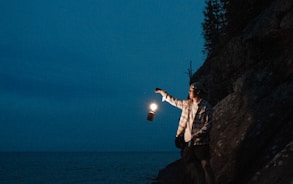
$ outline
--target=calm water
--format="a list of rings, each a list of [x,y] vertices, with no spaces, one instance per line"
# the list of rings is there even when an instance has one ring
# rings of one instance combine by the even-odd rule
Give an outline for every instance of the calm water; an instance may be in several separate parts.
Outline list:
[[[150,184],[155,176],[156,177],[159,171],[170,163],[180,158],[180,154],[176,152],[149,152],[145,153],[127,152],[102,153],[96,152],[65,153],[61,152],[42,152],[38,153],[30,152],[21,152],[19,153],[0,153],[0,183],[3,184],[35,184],[33,183],[42,184],[70,183],[77,184],[89,183],[102,184]]]

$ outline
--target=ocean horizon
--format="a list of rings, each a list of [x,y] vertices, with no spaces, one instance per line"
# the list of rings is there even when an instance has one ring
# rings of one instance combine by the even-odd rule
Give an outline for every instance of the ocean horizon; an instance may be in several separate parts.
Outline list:
[[[85,183],[94,184],[151,184],[158,174],[160,170],[164,168],[169,164],[179,159],[180,159],[180,152],[107,152],[45,152],[0,152],[0,184],[23,184],[40,183],[45,184],[68,183],[81,184]]]

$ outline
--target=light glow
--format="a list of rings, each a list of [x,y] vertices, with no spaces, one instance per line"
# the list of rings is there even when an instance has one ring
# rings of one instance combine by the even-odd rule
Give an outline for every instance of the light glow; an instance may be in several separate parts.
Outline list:
[[[154,112],[157,110],[158,106],[156,103],[151,103],[150,105],[150,109],[153,113]]]

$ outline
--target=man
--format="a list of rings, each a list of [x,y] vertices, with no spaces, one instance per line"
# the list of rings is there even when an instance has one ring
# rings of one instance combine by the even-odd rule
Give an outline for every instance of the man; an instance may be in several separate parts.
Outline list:
[[[210,165],[210,156],[209,145],[210,137],[209,135],[212,124],[212,109],[208,102],[200,97],[204,91],[202,84],[198,82],[190,84],[189,95],[189,99],[185,100],[181,100],[173,97],[165,91],[156,87],[155,93],[158,93],[162,95],[163,99],[162,101],[166,101],[172,105],[182,110],[176,135],[176,137],[180,135],[184,130],[184,139],[187,145],[183,151],[183,159],[188,167],[192,163],[195,165],[199,164],[202,168],[200,174],[199,178],[195,178],[202,183],[206,183],[211,184],[215,183],[214,175]],[[190,169],[188,169],[190,173]]]

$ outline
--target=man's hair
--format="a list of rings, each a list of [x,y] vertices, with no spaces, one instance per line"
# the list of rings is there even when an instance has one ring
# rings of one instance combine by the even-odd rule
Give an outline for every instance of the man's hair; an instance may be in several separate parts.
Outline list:
[[[194,82],[190,84],[190,86],[193,90],[194,88],[194,94],[200,96],[198,97],[202,97],[206,92],[202,84],[203,83],[198,82]]]

